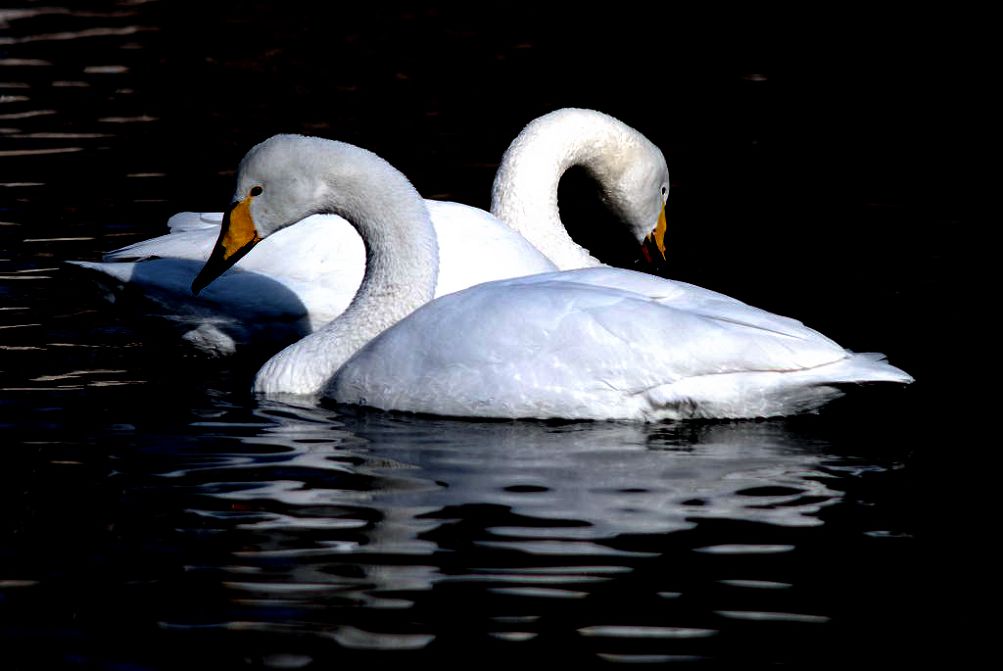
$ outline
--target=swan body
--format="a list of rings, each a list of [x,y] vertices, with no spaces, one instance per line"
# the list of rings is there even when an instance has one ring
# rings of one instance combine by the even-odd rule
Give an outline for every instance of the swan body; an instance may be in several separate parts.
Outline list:
[[[111,296],[141,296],[144,310],[177,326],[182,338],[197,351],[215,356],[227,355],[248,344],[272,351],[315,331],[342,313],[356,293],[364,272],[365,252],[356,230],[336,214],[315,214],[265,240],[251,256],[193,298],[189,291],[192,279],[208,258],[219,235],[223,213],[183,213],[176,214],[167,222],[171,232],[106,254],[101,262],[70,261],[111,285]],[[563,172],[573,165],[585,166],[595,177],[607,201],[641,243],[658,223],[668,191],[668,171],[661,151],[637,131],[610,116],[592,110],[564,109],[546,114],[527,125],[504,154],[493,187],[492,216],[482,210],[455,203],[427,200],[439,246],[440,269],[436,297],[487,281],[556,270],[600,265],[599,261],[572,240],[562,224],[557,206],[557,185]]]
[[[219,243],[196,282],[196,289],[209,282],[261,240],[301,219],[306,212],[334,212],[353,224],[367,244],[366,274],[352,303],[338,319],[269,359],[255,378],[255,390],[268,395],[297,394],[384,409],[472,417],[662,420],[695,417],[753,417],[783,415],[812,409],[839,394],[838,385],[874,381],[909,382],[913,379],[875,354],[855,354],[795,320],[768,313],[712,291],[627,270],[597,267],[488,282],[427,302],[434,290],[437,246],[427,209],[404,177],[383,160],[352,145],[299,136],[276,136],[253,148],[241,164],[235,201]],[[302,146],[327,157],[323,162],[305,161]]]
[[[591,268],[492,282],[437,299],[369,342],[334,375],[324,394],[335,400],[381,408],[463,417],[663,420],[667,419],[769,417],[808,411],[841,394],[835,384],[881,380],[905,382],[910,378],[875,355],[850,353],[823,335],[794,320],[775,315],[699,287],[616,268]]]

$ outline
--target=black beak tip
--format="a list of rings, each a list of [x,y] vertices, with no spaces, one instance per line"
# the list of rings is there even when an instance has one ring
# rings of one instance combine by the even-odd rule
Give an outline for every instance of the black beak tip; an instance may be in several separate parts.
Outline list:
[[[643,267],[645,271],[652,274],[661,275],[665,274],[668,269],[668,260],[653,238],[649,236],[642,241],[640,252],[641,258],[637,260],[637,264]]]
[[[207,286],[208,282],[204,277],[204,273],[200,272],[198,276],[194,279],[191,285],[191,291],[194,296],[198,296],[203,289]]]

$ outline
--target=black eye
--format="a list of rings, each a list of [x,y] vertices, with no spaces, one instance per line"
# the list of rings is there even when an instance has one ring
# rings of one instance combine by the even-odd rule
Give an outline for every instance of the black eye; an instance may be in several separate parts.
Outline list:
[[[250,189],[249,194],[251,197],[255,197],[261,195],[264,189],[260,186],[255,186]]]
[[[661,194],[663,197],[667,196],[668,191],[668,187],[664,185],[661,188]]]

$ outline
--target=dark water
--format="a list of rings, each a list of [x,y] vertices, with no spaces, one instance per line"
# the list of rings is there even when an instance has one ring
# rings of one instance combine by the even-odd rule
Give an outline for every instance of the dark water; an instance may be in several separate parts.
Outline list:
[[[967,167],[982,86],[977,16],[706,16],[669,7],[571,13],[515,3],[456,9],[322,9],[303,3],[183,3],[73,2],[73,10],[29,1],[0,11],[0,665],[0,669],[351,668],[370,663],[463,665],[549,661],[589,667],[629,662],[706,666],[786,663],[799,669],[868,661],[965,660],[977,646],[974,600],[982,582],[968,555],[979,512],[955,476],[985,441],[966,440],[953,385],[954,299],[965,246],[981,222],[970,197],[979,182]],[[666,151],[674,181],[670,199],[672,274],[803,319],[852,349],[882,351],[919,380],[907,390],[855,394],[812,416],[774,421],[661,425],[458,422],[257,402],[246,391],[254,360],[209,362],[186,357],[156,327],[113,307],[61,265],[163,232],[167,216],[178,210],[218,210],[228,201],[235,164],[250,145],[279,130],[319,134],[365,145],[397,164],[426,195],[486,206],[495,165],[508,142],[533,116],[569,104],[603,109],[640,129]],[[571,220],[593,205],[574,183],[562,186],[562,206]]]

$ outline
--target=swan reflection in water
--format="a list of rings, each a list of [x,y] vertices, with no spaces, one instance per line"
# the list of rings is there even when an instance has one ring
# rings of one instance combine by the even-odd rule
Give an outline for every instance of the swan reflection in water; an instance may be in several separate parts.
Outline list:
[[[664,533],[693,528],[700,519],[721,518],[790,526],[821,525],[816,513],[840,495],[824,483],[831,475],[818,468],[827,455],[810,451],[789,436],[781,422],[745,422],[647,425],[625,422],[574,422],[558,425],[535,422],[474,422],[406,417],[377,413],[335,419],[325,411],[271,403],[259,414],[278,423],[243,441],[286,449],[283,460],[270,464],[280,472],[301,469],[305,478],[250,482],[213,495],[235,500],[272,500],[288,507],[289,515],[311,517],[311,505],[367,505],[379,510],[383,521],[413,522],[413,533],[391,538],[376,524],[366,542],[385,551],[397,551],[429,526],[428,514],[465,505],[497,505],[534,520],[531,536],[547,535],[566,542],[600,541],[631,533]],[[358,483],[344,488],[312,480],[309,476],[333,468]],[[276,528],[286,528],[297,521],[275,518]],[[248,457],[254,469],[263,468],[258,457]],[[545,529],[538,524],[547,519],[559,523]],[[269,523],[260,519],[254,525],[261,529]]]
[[[217,529],[223,582],[236,602],[287,609],[318,602],[382,609],[411,607],[418,595],[447,582],[479,582],[523,596],[582,596],[595,584],[635,570],[637,562],[660,553],[658,542],[622,544],[623,537],[657,537],[695,528],[706,521],[725,520],[794,528],[820,525],[819,510],[840,501],[841,493],[828,485],[834,475],[825,462],[833,458],[789,433],[783,422],[686,423],[654,425],[607,422],[551,424],[536,422],[468,422],[374,413],[351,413],[266,402],[254,412],[260,423],[200,422],[200,429],[213,434],[204,446],[157,474],[189,486],[188,512],[199,521],[191,525],[194,534]],[[724,534],[712,535],[702,552],[761,555],[791,548],[735,542]],[[397,648],[425,640],[366,632],[364,646]],[[331,625],[341,643],[355,646],[359,630]],[[266,619],[240,626],[272,629],[286,625]],[[464,568],[444,570],[443,557],[459,557]]]

